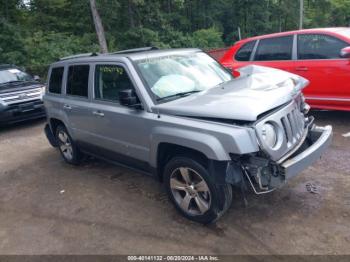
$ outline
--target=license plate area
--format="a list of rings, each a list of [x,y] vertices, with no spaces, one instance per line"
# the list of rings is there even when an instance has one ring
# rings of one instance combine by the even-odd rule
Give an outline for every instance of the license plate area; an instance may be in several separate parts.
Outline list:
[[[19,111],[23,113],[26,112],[31,111],[35,109],[33,101],[32,103],[27,103],[19,105]]]

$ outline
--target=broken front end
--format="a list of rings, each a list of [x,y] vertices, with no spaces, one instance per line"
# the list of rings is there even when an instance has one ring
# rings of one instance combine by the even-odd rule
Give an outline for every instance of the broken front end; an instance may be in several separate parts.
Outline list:
[[[300,95],[300,99],[292,102],[279,111],[274,112],[260,120],[254,126],[261,151],[256,153],[242,156],[231,155],[232,162],[227,169],[226,176],[227,182],[234,184],[242,180],[241,176],[246,178],[256,194],[268,193],[281,186],[288,180],[298,174],[311,165],[317,160],[331,143],[332,139],[332,126],[319,127],[314,124],[313,118],[306,115],[309,108]]]

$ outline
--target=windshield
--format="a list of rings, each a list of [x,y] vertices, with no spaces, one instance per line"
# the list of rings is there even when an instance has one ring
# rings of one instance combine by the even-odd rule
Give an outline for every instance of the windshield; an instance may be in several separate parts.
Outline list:
[[[34,79],[28,74],[16,68],[10,68],[8,69],[4,69],[0,70],[0,85],[12,82],[23,81],[30,81]]]
[[[161,57],[149,58],[136,61],[136,63],[140,71],[150,90],[155,97],[157,101],[163,100],[167,98],[177,99],[185,95],[189,95],[193,93],[203,91],[214,87],[222,83],[233,79],[233,76],[219,65],[214,59],[202,52],[197,52],[197,53],[181,55],[174,55]]]

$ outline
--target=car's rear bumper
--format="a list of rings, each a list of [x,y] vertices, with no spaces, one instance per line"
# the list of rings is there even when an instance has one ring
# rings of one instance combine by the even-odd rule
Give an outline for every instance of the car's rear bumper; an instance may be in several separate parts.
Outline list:
[[[38,101],[35,101],[19,104],[3,107],[1,108],[0,113],[0,124],[4,125],[5,124],[9,124],[22,121],[34,119],[41,118],[45,116],[45,111],[43,102],[40,100],[36,100]]]
[[[322,154],[328,147],[331,143],[333,134],[331,126],[320,127],[314,126],[309,132],[308,140],[312,143],[307,149],[288,159],[281,164],[282,170],[285,176],[286,181],[287,180],[293,177],[298,174],[311,165],[318,159],[320,158]]]

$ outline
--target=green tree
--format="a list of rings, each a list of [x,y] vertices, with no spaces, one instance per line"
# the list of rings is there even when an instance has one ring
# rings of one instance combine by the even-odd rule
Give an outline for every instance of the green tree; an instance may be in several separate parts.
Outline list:
[[[297,29],[299,16],[299,1],[280,0],[109,0],[95,0],[105,29],[108,48],[110,51],[145,46],[156,46],[164,48],[177,47],[199,47],[205,49],[215,48],[231,45],[238,40],[237,28],[240,27],[243,38],[263,34]],[[37,74],[45,74],[48,65],[60,57],[77,53],[98,51],[98,44],[89,4],[89,0],[31,0],[25,4],[22,0],[0,0],[0,63],[12,63],[24,66]],[[305,0],[305,28],[339,26],[350,26],[350,0]]]

